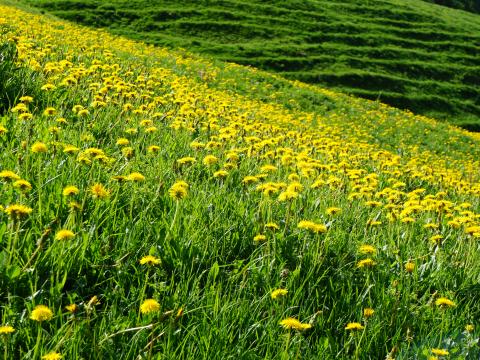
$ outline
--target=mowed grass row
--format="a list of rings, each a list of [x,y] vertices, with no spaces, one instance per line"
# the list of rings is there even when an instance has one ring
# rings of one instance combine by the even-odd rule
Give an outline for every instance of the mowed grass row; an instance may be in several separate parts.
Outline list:
[[[480,112],[478,83],[480,39],[480,21],[479,16],[418,1],[379,0],[336,2],[318,0],[300,1],[242,1],[230,0],[216,3],[191,1],[101,1],[27,0],[26,2],[66,19],[97,27],[105,27],[114,33],[150,43],[173,48],[179,47],[209,55],[215,58],[277,72],[290,79],[321,85],[373,100],[377,99],[399,108],[449,121],[473,130],[478,130]]]
[[[291,358],[360,359],[449,357],[464,359],[479,356],[478,329],[479,212],[478,135],[380,105],[227,63],[221,67],[187,53],[166,51],[6,6],[0,6],[1,42],[17,48],[18,56],[5,52],[21,68],[4,70],[12,76],[24,71],[24,82],[13,88],[0,124],[1,227],[0,258],[1,349],[7,358],[118,358],[287,359]],[[395,125],[403,136],[394,135]]]

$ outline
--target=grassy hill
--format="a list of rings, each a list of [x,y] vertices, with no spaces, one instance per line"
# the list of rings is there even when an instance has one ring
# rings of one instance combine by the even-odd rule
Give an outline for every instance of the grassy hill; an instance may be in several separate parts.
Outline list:
[[[172,48],[181,47],[220,59],[276,72],[287,78],[325,86],[370,99],[376,99],[402,109],[409,109],[416,113],[450,121],[470,129],[478,129],[480,122],[480,56],[480,16],[419,1],[407,0],[382,0],[333,2],[329,0],[247,1],[228,0],[220,1],[159,0],[151,1],[116,1],[24,0],[29,3],[63,18],[91,26],[106,27],[114,33],[150,43]]]
[[[432,358],[479,359],[480,246],[480,135],[375,102],[353,97],[239,65],[217,62],[180,50],[166,50],[15,7],[0,5],[0,79],[6,79],[0,113],[0,352],[7,359],[156,359],[379,359],[425,359]]]
[[[427,1],[441,5],[450,7],[463,10],[468,11],[475,13],[480,13],[480,1],[478,0],[425,0]]]

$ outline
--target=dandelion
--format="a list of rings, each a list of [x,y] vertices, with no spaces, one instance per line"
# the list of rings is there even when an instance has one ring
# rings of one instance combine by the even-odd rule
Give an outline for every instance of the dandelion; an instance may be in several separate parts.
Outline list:
[[[351,322],[346,325],[345,330],[349,330],[353,331],[360,330],[364,329],[364,326],[357,322]]]
[[[15,172],[8,170],[3,170],[1,171],[0,172],[0,179],[4,181],[10,181],[19,180],[21,179],[19,175],[18,176]]]
[[[341,208],[335,207],[330,207],[326,209],[326,211],[327,215],[333,216],[332,215],[340,214],[342,212]]]
[[[79,190],[76,186],[70,185],[71,186],[67,186],[64,188],[62,193],[64,197],[66,197],[79,194]]]
[[[301,229],[305,229],[311,231],[315,233],[323,233],[327,231],[327,227],[325,225],[321,224],[317,224],[311,221],[309,221],[303,220],[298,223],[297,227]]]
[[[154,312],[158,312],[160,309],[160,304],[154,299],[146,299],[142,304],[141,303],[140,310],[142,314],[146,314]]]
[[[65,309],[71,313],[74,313],[78,311],[78,305],[74,304],[70,304],[66,306]]]
[[[58,360],[62,359],[63,356],[59,353],[54,351],[42,356],[42,360]]]
[[[265,228],[266,228],[273,231],[278,230],[280,228],[278,224],[272,222],[268,222],[270,223],[265,224]]]
[[[370,245],[365,244],[360,246],[359,251],[361,254],[365,254],[374,255],[376,252],[376,248],[371,245]]]
[[[186,197],[188,192],[188,184],[184,181],[178,181],[172,185],[168,192],[171,198],[178,201]]]
[[[51,320],[53,316],[53,313],[47,306],[43,305],[37,305],[33,310],[31,314],[30,319],[35,320],[33,321],[41,322]]]
[[[448,299],[449,298],[441,297],[437,299],[435,303],[436,305],[442,308],[453,307],[457,306],[456,305],[453,301]]]
[[[296,199],[299,195],[299,193],[294,191],[288,190],[281,192],[278,197],[278,200],[281,201],[288,201]]]
[[[93,197],[97,199],[105,199],[109,197],[110,196],[110,192],[100,183],[95,183],[90,189],[90,191]]]
[[[63,152],[67,154],[71,154],[76,152],[79,151],[79,148],[72,145],[67,145],[65,146],[64,147]]]
[[[13,204],[6,207],[5,212],[13,219],[19,219],[28,215],[33,211],[31,208],[24,205],[14,204]]]
[[[13,187],[18,189],[23,192],[27,192],[31,190],[32,188],[32,186],[28,181],[24,180],[18,180],[13,183]]]
[[[209,166],[210,166],[218,162],[218,158],[212,155],[208,155],[204,157],[203,161],[202,161],[204,165]]]
[[[44,153],[48,151],[47,145],[41,142],[35,142],[31,147],[31,152],[36,153]]]
[[[185,158],[178,159],[177,162],[180,165],[190,165],[196,162],[196,159],[193,157],[183,157]]]
[[[377,264],[376,263],[376,262],[369,258],[361,260],[357,263],[357,267],[360,268],[365,268],[372,267]]]
[[[155,145],[152,145],[147,147],[147,152],[151,153],[158,152],[160,149],[160,147]]]
[[[34,101],[33,97],[29,96],[21,96],[19,100],[23,103],[28,104]]]
[[[431,237],[430,240],[432,243],[439,244],[443,238],[443,236],[441,235],[435,235]]]
[[[57,89],[56,88],[56,86],[50,83],[48,83],[44,85],[41,88],[41,90],[45,91],[49,91]]]
[[[281,320],[279,324],[284,328],[289,330],[292,329],[299,331],[303,331],[311,328],[313,326],[310,324],[306,323],[302,323],[298,320],[294,318],[290,317],[287,318],[282,320]]]
[[[414,263],[410,261],[408,261],[405,265],[405,271],[408,273],[412,273],[414,271],[415,267],[415,263]]]
[[[30,113],[27,112],[23,113],[18,116],[20,120],[29,120],[33,118],[33,115]]]
[[[87,304],[88,309],[89,308],[92,308],[93,306],[101,304],[100,303],[100,302],[97,296],[95,295],[91,297]]]
[[[216,178],[224,178],[228,175],[228,171],[224,170],[221,170],[217,171],[212,175]]]
[[[280,288],[271,292],[271,298],[275,300],[275,299],[286,296],[288,292],[288,290],[287,289]]]
[[[160,259],[156,257],[151,255],[149,255],[142,257],[139,261],[141,265],[146,265],[144,264],[151,265],[157,265],[161,264],[161,260]]]
[[[431,352],[435,355],[440,356],[448,356],[449,354],[450,353],[446,350],[444,349],[440,349],[434,348],[430,350],[432,351]]]
[[[473,332],[475,328],[473,324],[467,324],[465,327],[465,331],[469,332],[469,333]]]
[[[126,179],[127,181],[140,182],[145,180],[145,178],[141,173],[137,172],[134,172],[126,176]]]
[[[5,126],[1,125],[0,126],[0,135],[4,135],[4,134],[8,133],[8,130]]]
[[[255,243],[256,242],[257,243],[266,241],[266,236],[261,234],[256,235],[253,239]]]
[[[125,146],[129,144],[131,142],[127,139],[125,138],[121,138],[116,141],[116,145],[121,146]]]
[[[44,110],[43,114],[47,116],[50,116],[55,114],[56,113],[56,109],[52,107],[48,107]]]
[[[5,325],[0,325],[0,335],[9,334],[15,332],[15,328],[11,327],[13,326]]]
[[[247,176],[243,178],[242,183],[246,185],[252,184],[257,182],[259,181],[258,177],[254,176]]]
[[[69,240],[75,237],[75,233],[72,232],[72,231],[64,229],[62,229],[57,232],[55,236],[55,240],[63,241],[65,240]]]
[[[369,318],[373,316],[375,311],[374,309],[370,308],[364,308],[363,311],[363,315],[365,318]]]

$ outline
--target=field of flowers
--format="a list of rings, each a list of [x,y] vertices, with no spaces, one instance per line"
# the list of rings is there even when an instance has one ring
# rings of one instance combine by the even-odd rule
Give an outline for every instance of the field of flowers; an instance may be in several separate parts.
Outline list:
[[[16,48],[14,72],[23,71],[14,98],[7,97],[0,123],[0,350],[5,359],[451,359],[478,359],[480,306],[480,135],[372,102],[358,99],[233,64],[218,64],[191,54],[157,48],[0,4],[0,49]],[[0,64],[6,63],[7,51],[2,49]]]

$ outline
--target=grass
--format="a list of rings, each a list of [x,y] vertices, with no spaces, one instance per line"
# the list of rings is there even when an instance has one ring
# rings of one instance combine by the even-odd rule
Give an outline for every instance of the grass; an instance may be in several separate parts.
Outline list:
[[[480,115],[478,77],[480,63],[477,54],[480,50],[480,18],[476,15],[417,1],[380,0],[335,2],[325,0],[291,1],[243,1],[231,0],[219,2],[193,1],[121,1],[24,0],[24,2],[68,20],[96,27],[106,27],[113,33],[160,46],[175,48],[181,47],[219,59],[276,72],[286,78],[316,84],[374,100],[378,99],[393,106],[451,122],[470,129],[478,129]]]
[[[161,49],[10,6],[0,5],[0,43],[17,49],[16,65],[35,74],[31,86],[39,106],[17,95],[0,121],[0,206],[0,353],[7,359],[37,359],[56,352],[66,358],[179,359],[265,359],[317,358],[332,359],[426,359],[441,350],[450,352],[450,358],[467,359],[479,357],[479,290],[480,135],[374,102],[356,98],[238,65],[214,62],[186,52]],[[304,325],[288,320],[292,330],[279,324],[292,316]],[[275,289],[288,290],[284,297],[271,298]],[[47,305],[43,322],[39,316],[37,305]]]

